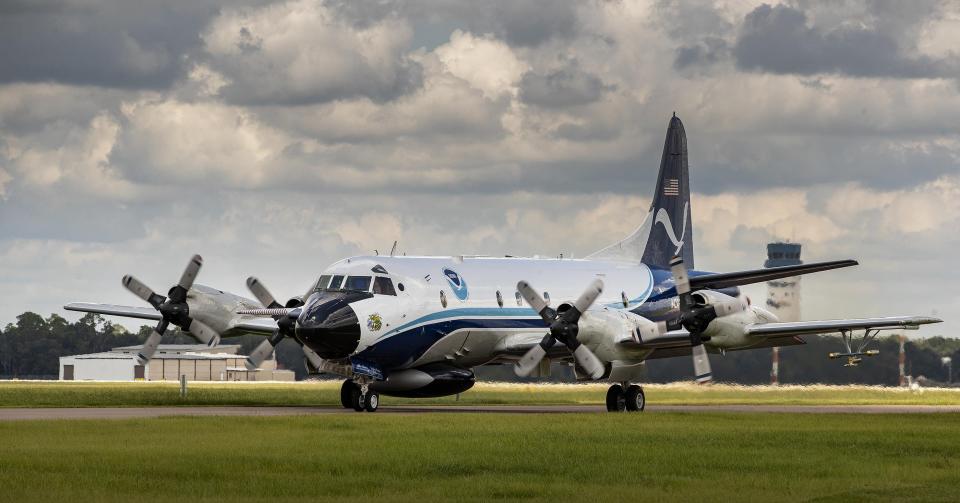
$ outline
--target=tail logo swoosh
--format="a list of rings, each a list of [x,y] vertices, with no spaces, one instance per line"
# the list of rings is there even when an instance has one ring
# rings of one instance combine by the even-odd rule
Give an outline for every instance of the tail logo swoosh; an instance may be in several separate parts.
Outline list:
[[[668,237],[676,248],[674,254],[678,254],[684,243],[683,239],[685,235],[688,211],[689,207],[689,202],[687,202],[684,207],[683,220],[683,225],[679,239],[676,236],[672,222],[668,213],[664,208],[660,208],[657,212],[654,225],[658,223],[663,225]]]

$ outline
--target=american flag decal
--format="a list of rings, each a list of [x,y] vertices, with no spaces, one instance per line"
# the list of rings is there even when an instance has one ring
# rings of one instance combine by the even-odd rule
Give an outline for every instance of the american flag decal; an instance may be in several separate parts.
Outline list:
[[[668,179],[665,184],[663,194],[666,196],[679,196],[679,179]]]

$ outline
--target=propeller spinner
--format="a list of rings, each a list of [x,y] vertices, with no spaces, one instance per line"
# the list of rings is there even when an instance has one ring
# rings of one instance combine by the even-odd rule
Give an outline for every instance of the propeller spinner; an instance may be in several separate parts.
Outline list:
[[[138,364],[145,365],[151,358],[159,345],[163,335],[171,323],[187,331],[200,341],[212,347],[219,343],[220,337],[218,333],[206,324],[190,317],[187,301],[187,294],[202,266],[202,258],[198,255],[194,255],[186,267],[178,283],[169,290],[167,297],[157,294],[153,290],[131,275],[124,276],[122,282],[124,286],[133,293],[150,304],[163,316],[157,326],[147,339],[137,357]]]

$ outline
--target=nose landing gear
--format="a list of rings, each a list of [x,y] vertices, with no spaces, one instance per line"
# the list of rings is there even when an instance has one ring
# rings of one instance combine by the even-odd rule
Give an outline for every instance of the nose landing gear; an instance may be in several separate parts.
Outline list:
[[[645,407],[645,395],[641,386],[625,383],[611,385],[606,394],[606,407],[609,412],[622,412],[626,411],[635,412],[642,412]]]
[[[351,380],[345,380],[342,385],[340,394],[341,404],[346,410],[351,408],[358,412],[366,411],[369,412],[375,412],[379,406],[379,396],[377,393],[370,391],[366,384],[359,384]]]

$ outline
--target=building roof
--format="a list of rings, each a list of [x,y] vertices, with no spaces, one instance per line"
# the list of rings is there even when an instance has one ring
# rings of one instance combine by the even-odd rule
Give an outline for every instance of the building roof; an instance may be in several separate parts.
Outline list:
[[[178,353],[158,353],[153,355],[152,359],[191,360],[218,360],[241,359],[246,358],[245,356],[231,353],[196,353],[192,352]],[[116,352],[111,351],[98,353],[74,355],[63,356],[59,358],[90,359],[115,359],[119,360],[128,359],[135,359],[135,354]]]
[[[219,345],[214,347],[210,347],[204,344],[160,344],[157,349],[156,354],[165,354],[170,353],[174,354],[187,353],[204,353],[237,354],[241,345]],[[126,346],[113,348],[110,352],[119,353],[137,354],[143,348],[143,344],[142,345]]]

